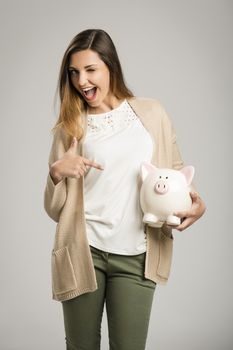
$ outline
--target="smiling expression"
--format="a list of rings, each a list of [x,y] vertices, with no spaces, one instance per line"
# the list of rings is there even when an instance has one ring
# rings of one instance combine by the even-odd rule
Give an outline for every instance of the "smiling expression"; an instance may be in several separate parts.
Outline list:
[[[73,85],[80,93],[86,101],[90,107],[90,111],[92,108],[96,113],[100,113],[104,111],[110,107],[111,101],[113,97],[110,90],[110,75],[109,70],[106,64],[102,61],[97,53],[91,49],[87,49],[72,54],[70,59],[69,70],[70,77]],[[89,98],[85,94],[84,90],[89,89],[94,87],[96,88],[96,92],[93,98]]]

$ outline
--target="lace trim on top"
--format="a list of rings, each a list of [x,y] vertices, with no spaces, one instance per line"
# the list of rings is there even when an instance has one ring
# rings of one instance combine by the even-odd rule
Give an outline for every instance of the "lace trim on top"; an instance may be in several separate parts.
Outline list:
[[[97,114],[88,114],[87,117],[87,128],[89,132],[99,132],[99,131],[108,129],[113,130],[124,127],[130,124],[130,123],[135,120],[139,120],[137,116],[128,103],[126,99],[118,106],[118,107],[108,112]]]

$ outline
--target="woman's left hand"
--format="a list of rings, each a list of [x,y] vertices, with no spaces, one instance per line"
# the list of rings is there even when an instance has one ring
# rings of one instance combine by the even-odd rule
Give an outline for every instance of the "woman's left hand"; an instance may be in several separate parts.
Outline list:
[[[190,192],[190,194],[192,201],[192,205],[190,209],[191,210],[174,212],[173,215],[177,216],[177,217],[181,218],[181,222],[182,223],[177,226],[170,226],[180,231],[182,231],[191,225],[203,215],[206,209],[205,203],[203,201],[200,197],[197,192]]]

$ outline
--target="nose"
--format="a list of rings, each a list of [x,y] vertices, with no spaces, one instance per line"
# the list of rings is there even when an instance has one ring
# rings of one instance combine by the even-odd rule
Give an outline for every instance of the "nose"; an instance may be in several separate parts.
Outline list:
[[[168,183],[165,182],[161,180],[157,181],[154,187],[155,192],[159,194],[164,194],[168,192],[169,188],[169,187]]]
[[[86,85],[87,79],[87,77],[85,73],[86,72],[82,73],[80,72],[78,77],[77,80],[80,88],[82,88],[86,86],[87,84]]]

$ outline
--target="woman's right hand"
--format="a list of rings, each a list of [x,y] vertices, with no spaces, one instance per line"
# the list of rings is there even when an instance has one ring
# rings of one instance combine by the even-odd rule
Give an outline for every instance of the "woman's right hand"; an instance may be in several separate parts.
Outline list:
[[[73,137],[70,147],[67,151],[63,156],[63,157],[53,163],[50,168],[50,174],[55,184],[61,181],[64,177],[79,178],[84,175],[85,171],[87,171],[90,166],[101,170],[105,169],[101,165],[90,160],[84,157],[80,156],[76,154],[77,142],[76,137]]]

